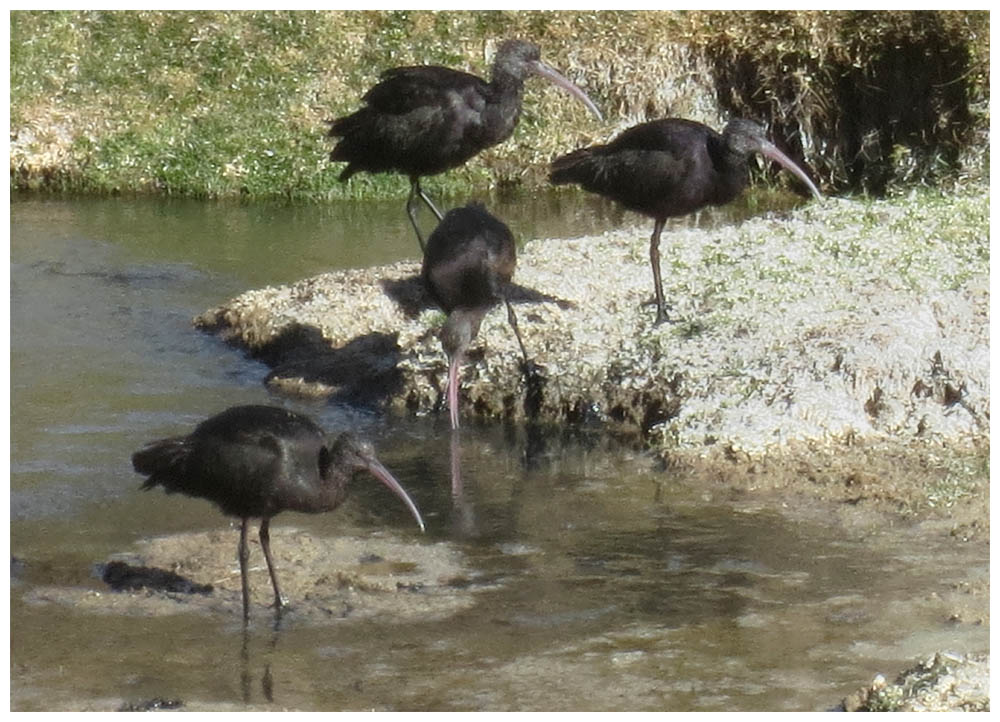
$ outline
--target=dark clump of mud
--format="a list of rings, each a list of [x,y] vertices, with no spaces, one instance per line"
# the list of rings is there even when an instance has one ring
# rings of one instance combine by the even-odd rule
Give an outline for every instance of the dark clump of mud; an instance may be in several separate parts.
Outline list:
[[[199,584],[173,572],[145,566],[135,566],[122,561],[114,560],[104,564],[101,573],[101,578],[114,592],[137,591],[141,589],[158,590],[175,593],[209,595],[213,589],[212,584]]]

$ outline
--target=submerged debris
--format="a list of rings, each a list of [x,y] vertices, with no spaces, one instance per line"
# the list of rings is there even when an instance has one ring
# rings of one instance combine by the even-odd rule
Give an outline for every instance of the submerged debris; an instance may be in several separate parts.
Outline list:
[[[151,699],[136,703],[124,703],[119,707],[117,711],[126,712],[141,712],[178,709],[185,704],[180,700],[156,697]]]

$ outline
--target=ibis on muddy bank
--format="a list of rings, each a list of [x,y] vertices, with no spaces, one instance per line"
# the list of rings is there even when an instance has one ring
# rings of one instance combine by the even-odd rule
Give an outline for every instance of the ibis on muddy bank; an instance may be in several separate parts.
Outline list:
[[[616,201],[624,207],[655,219],[649,254],[652,268],[657,308],[656,325],[667,320],[661,280],[659,245],[660,235],[667,219],[691,213],[710,205],[723,205],[733,200],[747,185],[747,161],[752,154],[758,153],[779,163],[803,182],[817,200],[822,195],[805,172],[766,138],[762,127],[750,120],[732,119],[721,134],[703,124],[684,119],[668,118],[648,122],[629,128],[606,144],[579,149],[553,160],[549,180],[554,184],[578,184],[586,190]]]
[[[428,239],[422,269],[422,276],[430,295],[448,315],[439,335],[449,361],[447,395],[452,429],[459,428],[458,397],[459,371],[466,351],[478,332],[485,314],[495,305],[502,301],[507,305],[509,322],[515,334],[522,353],[525,373],[537,372],[528,358],[508,295],[508,289],[516,264],[516,244],[510,229],[478,203],[471,203],[466,206],[450,209]]]
[[[424,526],[419,510],[396,479],[377,460],[370,444],[345,433],[332,439],[307,416],[269,405],[234,406],[200,423],[191,434],[154,441],[132,455],[134,471],[148,477],[141,489],[163,486],[167,493],[180,493],[214,502],[225,514],[242,519],[238,551],[241,575],[244,624],[249,620],[248,548],[247,535],[250,518],[261,518],[259,537],[272,583],[278,614],[284,604],[270,549],[269,526],[272,517],[285,510],[312,513],[332,511],[345,500],[347,484],[356,471],[368,471],[402,500],[423,530]]]
[[[422,250],[425,243],[416,220],[417,197],[421,198],[440,221],[443,217],[420,186],[420,177],[438,174],[460,166],[484,149],[501,143],[511,135],[520,118],[524,82],[529,74],[541,75],[581,100],[596,117],[601,118],[599,110],[584,92],[541,59],[538,45],[524,40],[506,40],[495,55],[490,82],[468,73],[440,66],[412,66],[392,68],[383,73],[380,81],[363,96],[364,106],[352,114],[329,121],[329,137],[340,139],[330,155],[331,160],[349,163],[339,176],[343,182],[359,171],[402,173],[410,179],[411,188],[406,207]]]

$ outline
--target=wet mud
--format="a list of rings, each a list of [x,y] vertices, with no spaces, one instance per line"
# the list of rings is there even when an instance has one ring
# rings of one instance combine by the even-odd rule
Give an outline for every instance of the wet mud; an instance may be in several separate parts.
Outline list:
[[[462,567],[461,555],[444,544],[412,544],[388,537],[320,538],[293,528],[272,527],[271,535],[273,552],[283,592],[289,603],[280,616],[283,624],[319,624],[335,620],[361,620],[378,616],[401,621],[416,619],[424,621],[442,618],[472,606],[476,590],[490,585]],[[51,585],[34,587],[25,597],[32,604],[56,603],[94,614],[153,616],[189,613],[242,616],[242,603],[239,568],[235,552],[238,541],[238,529],[153,538],[139,543],[136,551],[100,565],[104,590]],[[251,616],[260,623],[274,620],[273,593],[258,541],[251,544]]]

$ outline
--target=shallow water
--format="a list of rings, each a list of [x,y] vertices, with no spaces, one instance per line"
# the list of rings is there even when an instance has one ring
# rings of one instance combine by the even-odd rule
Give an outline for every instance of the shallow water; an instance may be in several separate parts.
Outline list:
[[[11,705],[13,709],[112,709],[156,698],[182,701],[186,709],[698,710],[825,709],[878,673],[890,674],[939,649],[988,650],[988,626],[948,621],[949,600],[963,584],[987,579],[986,552],[927,539],[918,528],[848,524],[820,508],[807,513],[741,498],[653,469],[649,461],[588,430],[558,435],[469,421],[460,436],[461,495],[454,494],[447,418],[386,419],[368,411],[271,396],[262,384],[267,368],[191,327],[192,316],[251,287],[287,282],[335,268],[385,263],[416,256],[416,243],[400,202],[301,207],[136,200],[14,200],[11,209]],[[421,536],[402,507],[386,501],[376,486],[357,481],[346,508],[325,516],[281,515],[274,526],[303,529],[317,537],[385,533],[412,545],[444,545],[459,554],[475,588],[473,604],[449,616],[415,623],[384,617],[317,624],[290,614],[276,631],[259,609],[246,636],[237,615],[193,611],[163,616],[96,614],[45,594],[57,587],[107,593],[93,567],[151,537],[224,528],[230,523],[206,502],[139,492],[129,455],[148,440],[187,431],[199,420],[235,403],[277,403],[311,414],[329,429],[354,427],[373,437],[382,459],[413,495],[429,524]],[[627,223],[650,225],[605,204],[565,194],[489,205],[522,238],[575,236]]]

